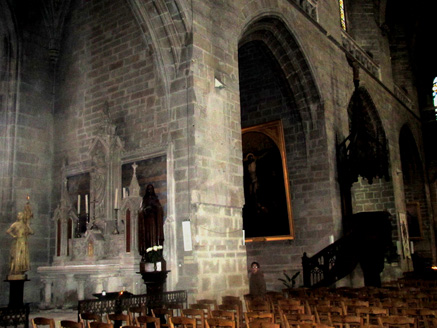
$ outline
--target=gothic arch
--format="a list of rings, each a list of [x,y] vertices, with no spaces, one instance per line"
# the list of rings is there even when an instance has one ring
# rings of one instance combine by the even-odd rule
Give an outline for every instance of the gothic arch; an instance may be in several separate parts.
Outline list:
[[[279,16],[268,15],[257,19],[249,24],[243,32],[239,44],[240,49],[247,44],[253,42],[257,42],[264,45],[266,55],[271,57],[276,66],[276,71],[280,72],[280,79],[282,79],[281,87],[288,89],[283,91],[292,98],[293,106],[293,114],[303,134],[302,141],[305,145],[307,155],[308,157],[308,143],[310,131],[322,128],[318,123],[323,114],[319,115],[323,110],[320,93],[316,83],[309,64],[298,41]]]
[[[14,176],[13,172],[14,168],[13,160],[15,151],[15,132],[18,115],[17,99],[20,68],[20,58],[21,54],[20,43],[20,36],[18,32],[15,16],[9,1],[5,0],[0,0],[0,125],[9,127],[3,129],[5,134],[0,140],[0,151],[4,154],[0,160],[0,189],[1,199],[7,200],[10,205],[13,198],[13,183]],[[5,214],[9,215],[10,208],[3,202],[2,207]]]
[[[385,177],[388,181],[389,177],[389,161],[387,140],[383,126],[375,105],[368,91],[363,87],[359,87],[354,92],[348,107],[350,134],[343,144],[344,150],[343,150],[347,167],[348,177],[346,178],[350,184],[357,181],[359,176],[366,178],[370,184],[374,178],[380,178]],[[346,140],[350,143],[346,146]]]
[[[261,41],[269,48],[284,74],[288,84],[296,99],[296,103],[299,104],[299,111],[304,121],[315,123],[315,114],[311,107],[320,104],[321,97],[309,65],[299,44],[296,39],[281,18],[271,16],[263,17],[252,23],[244,32],[240,42],[240,46],[248,42],[256,40]]]
[[[405,124],[401,129],[399,136],[399,145],[401,160],[405,193],[411,193],[411,196],[406,195],[406,200],[408,203],[408,199],[420,197],[421,198],[425,198],[425,194],[424,185],[425,187],[423,162],[417,147],[417,143],[409,126]],[[413,185],[417,185],[414,189],[409,191]]]
[[[189,13],[187,4],[183,1],[174,0],[170,1],[156,0],[141,1],[137,0],[128,0],[127,2],[137,20],[146,42],[156,55],[157,66],[160,72],[166,88],[167,94],[169,94],[169,82],[177,76],[179,65],[185,60],[182,49],[190,42],[191,18],[186,16]]]

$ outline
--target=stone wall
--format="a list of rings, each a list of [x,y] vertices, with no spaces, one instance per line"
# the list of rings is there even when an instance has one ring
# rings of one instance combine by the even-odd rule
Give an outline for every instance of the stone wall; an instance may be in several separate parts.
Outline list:
[[[37,7],[20,17],[23,42],[18,111],[10,108],[8,126],[12,144],[2,141],[0,149],[13,161],[2,161],[2,208],[22,208],[26,195],[30,194],[35,213],[31,260],[33,267],[49,264],[54,248],[53,226],[49,219],[60,198],[62,165],[67,164],[72,174],[87,173],[90,167],[89,148],[103,121],[108,120],[117,127],[117,134],[123,142],[122,164],[160,157],[165,158],[166,186],[166,231],[170,234],[168,267],[172,270],[167,289],[188,289],[191,301],[198,297],[211,298],[226,294],[242,295],[247,292],[247,268],[251,261],[257,260],[265,272],[269,289],[281,289],[282,269],[291,274],[300,270],[303,251],[313,255],[342,234],[335,151],[339,136],[349,136],[348,104],[354,89],[352,71],[343,48],[337,1],[318,1],[315,8],[304,1],[269,0],[263,1],[202,1],[189,6],[179,0],[72,1],[65,19],[61,42],[61,52],[54,75],[46,50],[47,42]],[[275,120],[283,121],[295,238],[289,241],[243,243],[241,212],[244,204],[241,128]],[[379,32],[377,24],[360,24],[360,19],[373,16],[371,8],[358,6],[355,14],[357,34],[358,43],[378,56],[379,74],[373,75],[364,68],[360,69],[360,85],[366,88],[375,105],[390,148],[391,185],[377,184],[384,202],[369,192],[356,206],[388,207],[397,213],[405,207],[404,185],[395,170],[400,170],[399,131],[407,122],[418,141],[421,129],[418,118],[393,95],[388,36]],[[28,301],[38,302],[39,281],[32,268]],[[184,249],[183,221],[191,221],[193,250]],[[8,239],[2,238],[2,262],[6,264]],[[10,222],[10,213],[2,212],[1,224],[5,230]],[[11,180],[14,187],[12,194],[5,187]],[[5,274],[7,270],[3,265],[0,273]]]

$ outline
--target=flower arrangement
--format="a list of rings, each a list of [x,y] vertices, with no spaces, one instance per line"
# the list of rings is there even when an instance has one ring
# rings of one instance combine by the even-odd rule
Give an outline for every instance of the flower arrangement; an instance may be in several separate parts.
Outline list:
[[[146,249],[146,261],[152,263],[154,263],[154,267],[156,271],[156,263],[163,260],[163,246],[161,245],[156,245]]]

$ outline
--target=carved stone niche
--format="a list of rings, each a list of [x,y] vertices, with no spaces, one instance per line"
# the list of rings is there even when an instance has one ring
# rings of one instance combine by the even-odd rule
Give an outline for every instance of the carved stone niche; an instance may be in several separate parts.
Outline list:
[[[115,205],[115,195],[121,191],[121,160],[122,144],[119,137],[111,134],[101,136],[97,136],[92,143],[89,152],[91,161],[90,178],[90,220],[100,228],[103,226],[110,230],[102,231],[105,233],[113,231],[116,217]]]

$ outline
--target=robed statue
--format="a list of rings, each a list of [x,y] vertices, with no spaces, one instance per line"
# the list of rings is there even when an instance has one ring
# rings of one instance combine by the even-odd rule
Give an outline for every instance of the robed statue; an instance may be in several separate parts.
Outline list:
[[[12,224],[7,231],[8,234],[12,236],[14,240],[12,244],[10,255],[10,270],[9,275],[24,275],[26,271],[30,270],[29,254],[28,241],[28,236],[34,233],[29,224],[31,216],[33,216],[29,206],[27,205],[25,208],[24,212],[19,212],[17,216],[17,221]]]
[[[164,241],[163,222],[163,209],[157,196],[155,193],[154,188],[152,184],[148,184],[141,205],[138,216],[138,232],[139,252],[144,260],[148,248],[155,246],[162,246]]]

